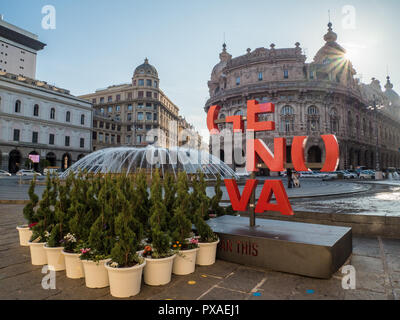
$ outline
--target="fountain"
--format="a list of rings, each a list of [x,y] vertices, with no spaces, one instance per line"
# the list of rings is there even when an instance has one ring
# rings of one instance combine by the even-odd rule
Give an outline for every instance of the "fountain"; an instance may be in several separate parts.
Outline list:
[[[70,172],[77,172],[80,170],[93,173],[124,173],[129,174],[141,169],[145,169],[150,176],[157,167],[162,175],[167,171],[171,172],[176,176],[179,171],[185,171],[189,174],[196,174],[199,170],[205,174],[206,180],[216,180],[217,176],[223,178],[232,178],[239,179],[238,175],[227,165],[223,161],[203,150],[174,147],[168,149],[154,146],[148,146],[143,148],[129,147],[119,147],[103,149],[94,152],[86,156],[75,163],[59,176],[65,179]]]

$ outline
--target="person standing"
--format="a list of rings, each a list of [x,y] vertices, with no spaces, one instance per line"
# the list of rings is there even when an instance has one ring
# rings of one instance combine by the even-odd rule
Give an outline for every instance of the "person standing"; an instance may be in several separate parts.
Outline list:
[[[292,171],[289,167],[287,170],[288,186],[288,188],[292,188],[293,186],[293,182]]]

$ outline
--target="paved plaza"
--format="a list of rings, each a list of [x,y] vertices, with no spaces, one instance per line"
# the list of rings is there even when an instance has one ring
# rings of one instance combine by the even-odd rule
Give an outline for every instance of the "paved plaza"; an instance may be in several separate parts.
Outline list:
[[[356,290],[343,290],[342,285],[343,274],[339,270],[330,280],[321,280],[244,266],[219,260],[213,266],[203,267],[197,266],[195,273],[185,276],[172,276],[172,281],[167,286],[153,287],[143,284],[140,294],[130,299],[146,299],[201,300],[205,299],[238,300],[301,299],[331,299],[335,300],[368,299],[387,300],[400,299],[400,240],[386,239],[380,237],[368,238],[353,237],[353,254],[347,263],[355,267],[356,273]],[[29,248],[19,246],[18,236],[15,226],[24,222],[22,211],[23,205],[2,204],[0,208],[0,299],[114,299],[109,293],[109,288],[97,289],[90,289],[85,286],[84,279],[74,280],[66,278],[65,271],[56,272],[56,289],[44,290],[41,285],[42,280],[45,275],[41,273],[42,266],[31,266]]]

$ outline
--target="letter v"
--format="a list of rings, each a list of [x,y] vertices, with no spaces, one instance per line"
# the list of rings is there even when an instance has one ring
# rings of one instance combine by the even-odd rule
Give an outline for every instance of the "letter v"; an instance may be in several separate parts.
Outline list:
[[[235,179],[226,179],[224,180],[231,203],[233,210],[238,211],[246,211],[249,200],[252,193],[255,189],[257,185],[258,181],[255,179],[247,179],[243,192],[241,197],[237,184]]]

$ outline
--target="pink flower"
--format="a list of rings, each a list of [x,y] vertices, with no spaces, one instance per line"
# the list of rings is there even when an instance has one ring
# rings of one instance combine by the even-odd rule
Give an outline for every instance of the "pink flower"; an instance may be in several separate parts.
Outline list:
[[[85,249],[80,249],[81,253],[83,254],[87,253],[92,249],[88,248],[83,248]]]
[[[30,229],[36,225],[37,225],[37,222],[33,223],[32,223],[27,226],[30,228]]]
[[[198,242],[198,239],[192,238],[191,240],[190,238],[190,243],[193,244],[198,244],[199,240]]]

